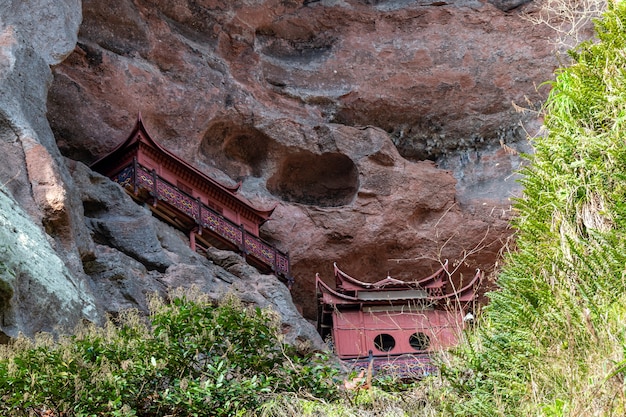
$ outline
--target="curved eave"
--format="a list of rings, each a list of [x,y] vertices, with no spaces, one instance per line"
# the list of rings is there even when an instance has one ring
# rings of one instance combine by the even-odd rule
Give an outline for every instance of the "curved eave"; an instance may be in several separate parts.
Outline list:
[[[448,260],[446,259],[441,268],[429,276],[421,279],[416,282],[422,287],[425,288],[439,287],[445,284],[445,280],[447,279],[449,274],[448,267]]]
[[[138,132],[142,129],[145,133],[145,129],[141,121],[141,115],[139,115],[137,121],[130,134],[125,141],[120,143],[108,153],[89,165],[92,170],[99,171],[100,165],[103,165],[106,160],[111,159],[117,154],[122,152],[123,150],[131,147],[137,143],[139,137]],[[145,135],[149,137],[146,131]]]
[[[321,294],[321,300],[324,305],[338,306],[359,305],[364,306],[387,305],[402,305],[417,300],[429,303],[431,302],[431,297],[416,297],[396,298],[390,299],[386,298],[374,299],[365,299],[346,295],[338,292],[332,289],[320,279],[319,274],[316,274],[316,285],[318,293]]]
[[[319,274],[316,274],[316,288],[322,296],[323,303],[331,305],[342,305],[353,304],[373,305],[378,303],[399,302],[404,302],[413,300],[416,298],[400,298],[392,300],[383,299],[371,300],[364,299],[343,294],[332,289],[320,279]],[[475,275],[471,281],[465,286],[458,290],[451,293],[438,296],[430,296],[418,299],[430,303],[436,303],[440,301],[444,301],[467,302],[471,301],[475,298],[476,288],[484,274],[481,270],[477,270]]]
[[[471,281],[465,286],[460,289],[455,291],[451,293],[438,296],[429,297],[429,300],[434,301],[449,300],[465,302],[472,301],[476,294],[476,288],[479,283],[485,274],[478,268],[475,275]]]
[[[107,160],[140,142],[164,154],[193,173],[195,175],[231,196],[250,209],[260,219],[262,223],[268,220],[276,208],[277,204],[270,209],[265,210],[256,208],[244,197],[236,194],[241,185],[241,180],[235,186],[228,186],[221,183],[208,176],[167,149],[158,144],[151,136],[148,132],[142,120],[141,114],[139,114],[135,125],[129,137],[123,142],[116,146],[113,150],[90,165],[91,168],[97,171],[100,166]]]
[[[322,296],[322,302],[328,305],[353,304],[362,302],[362,301],[354,297],[349,296],[339,293],[332,289],[325,283],[320,278],[318,273],[316,273],[316,287],[318,291]]]
[[[415,281],[407,282],[389,277],[374,283],[367,283],[356,279],[350,276],[338,268],[336,262],[333,264],[334,268],[334,273],[337,285],[345,290],[367,290],[383,288],[409,288],[414,289],[436,287],[444,284],[443,276],[448,274],[448,261],[447,259],[439,270],[427,277]]]

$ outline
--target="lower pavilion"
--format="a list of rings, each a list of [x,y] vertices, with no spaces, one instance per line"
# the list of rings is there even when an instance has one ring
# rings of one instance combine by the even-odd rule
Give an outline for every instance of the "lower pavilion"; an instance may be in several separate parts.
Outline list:
[[[318,314],[317,321],[318,331],[324,340],[330,341],[337,356],[349,365],[364,369],[373,361],[373,369],[399,375],[403,377],[419,377],[434,371],[430,358],[432,353],[456,346],[463,328],[465,319],[476,296],[476,289],[484,274],[478,269],[470,282],[462,288],[446,292],[450,277],[447,260],[437,272],[418,281],[406,282],[389,277],[374,283],[366,283],[353,278],[334,265],[335,290],[327,284],[316,274],[316,283],[318,302]]]

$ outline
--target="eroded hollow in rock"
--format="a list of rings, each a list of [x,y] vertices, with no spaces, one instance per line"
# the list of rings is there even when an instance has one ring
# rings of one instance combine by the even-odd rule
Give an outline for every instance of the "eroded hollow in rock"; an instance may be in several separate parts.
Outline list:
[[[200,146],[200,155],[208,160],[206,162],[220,169],[232,177],[239,179],[250,175],[260,177],[267,161],[268,151],[272,139],[255,128],[230,121],[221,120],[213,123],[207,129]]]
[[[7,282],[0,279],[0,321],[5,327],[12,324],[12,319],[13,313],[12,309],[11,300],[13,297],[13,289],[11,285]],[[9,336],[4,333],[0,330],[0,344],[6,344],[9,340]]]
[[[309,33],[305,30],[300,33],[289,33],[289,29],[285,30],[278,28],[268,28],[257,29],[256,39],[257,45],[262,54],[279,60],[297,62],[308,63],[326,58],[331,51],[337,39],[325,33],[319,34]],[[274,29],[279,29],[280,33],[276,33]]]
[[[319,155],[308,152],[300,152],[285,157],[279,162],[276,173],[268,180],[267,187],[270,192],[284,200],[298,203],[328,207],[346,205],[353,201],[359,187],[358,170],[352,160],[345,155],[337,153],[327,153]]]

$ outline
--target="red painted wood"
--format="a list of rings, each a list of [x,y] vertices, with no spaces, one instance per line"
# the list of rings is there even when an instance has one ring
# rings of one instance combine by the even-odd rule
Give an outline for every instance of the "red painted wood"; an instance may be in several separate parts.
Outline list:
[[[360,359],[368,357],[370,351],[375,358],[402,357],[406,359],[408,355],[421,355],[452,347],[457,344],[464,325],[463,318],[468,307],[475,297],[476,288],[482,277],[483,273],[479,270],[469,284],[451,293],[442,293],[444,278],[448,279],[446,263],[441,270],[430,276],[413,282],[405,282],[388,277],[375,283],[367,283],[353,278],[341,271],[335,266],[335,277],[336,289],[331,288],[316,274],[316,285],[320,307],[318,317],[318,330],[323,337],[331,336],[335,352],[342,359]]]
[[[189,187],[193,189],[192,197],[198,197],[206,204],[214,208],[229,220],[238,225],[243,224],[247,231],[257,236],[259,232],[259,226],[269,219],[274,209],[263,210],[255,208],[243,197],[235,193],[239,186],[229,187],[215,181],[156,143],[147,132],[140,117],[136,125],[127,140],[123,142],[111,152],[94,163],[91,168],[105,175],[111,177],[132,162],[133,157],[137,157],[137,162],[149,170],[154,169],[159,177],[174,185],[181,179]]]
[[[168,214],[164,216],[176,227],[181,228],[190,235],[190,244],[193,249],[199,244],[196,236],[202,236],[204,231],[208,235],[216,238],[225,245],[239,252],[255,266],[262,265],[267,272],[272,271],[278,276],[286,279],[289,286],[293,281],[290,272],[289,257],[261,239],[259,235],[259,228],[271,215],[274,209],[264,210],[255,208],[244,198],[236,193],[240,185],[229,187],[215,181],[159,145],[149,136],[140,118],[128,138],[107,155],[92,164],[91,168],[118,182],[136,198],[151,202],[154,210],[164,214],[163,207]]]
[[[375,356],[386,355],[397,355],[411,353],[415,354],[424,352],[449,348],[457,344],[459,335],[463,327],[462,317],[460,313],[438,310],[427,310],[419,312],[385,312],[365,313],[360,310],[355,311],[333,312],[333,338],[336,354],[341,358],[347,358],[366,357],[371,349]],[[409,342],[411,335],[420,332],[429,337],[430,341],[428,349],[420,350],[411,346]],[[386,333],[395,339],[395,346],[387,351],[379,350],[374,343],[376,336]]]

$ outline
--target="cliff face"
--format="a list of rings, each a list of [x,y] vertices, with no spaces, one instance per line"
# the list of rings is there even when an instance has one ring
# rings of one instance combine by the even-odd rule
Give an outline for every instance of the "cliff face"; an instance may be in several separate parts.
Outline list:
[[[3,164],[0,169],[1,199],[0,234],[2,238],[0,246],[0,342],[21,332],[31,335],[34,331],[74,326],[81,317],[98,322],[97,302],[89,288],[85,275],[81,273],[83,260],[91,251],[88,231],[81,219],[80,201],[72,192],[72,181],[46,118],[46,97],[52,77],[50,65],[57,64],[71,52],[76,40],[76,30],[81,20],[80,3],[76,1],[44,2],[27,3],[17,1],[0,4],[0,149]]]
[[[12,198],[45,233],[51,256],[61,258],[66,269],[54,280],[67,280],[78,298],[69,323],[81,317],[97,320],[105,312],[131,306],[145,307],[145,293],[191,282],[216,295],[236,287],[252,302],[279,305],[291,337],[309,337],[310,328],[297,319],[288,294],[229,255],[215,252],[210,262],[186,251],[184,236],[160,224],[113,186],[84,167],[126,138],[139,112],[155,140],[221,182],[243,181],[241,193],[260,206],[279,204],[271,220],[264,225],[262,236],[291,253],[295,300],[311,318],[315,310],[313,280],[316,271],[329,278],[334,261],[345,271],[367,281],[390,275],[407,280],[431,272],[443,259],[458,260],[464,273],[477,267],[491,270],[508,233],[509,197],[519,191],[512,175],[528,145],[520,122],[533,133],[539,124],[532,112],[516,112],[514,104],[536,108],[548,92],[536,86],[549,78],[556,64],[545,30],[519,17],[524,2],[464,0],[456,3],[395,0],[266,0],[233,2],[224,0],[158,0],[82,1],[77,0],[24,2],[13,0],[0,6],[0,133],[5,161],[0,173],[7,200]],[[26,311],[16,298],[15,282],[5,278],[6,296],[0,294],[4,319],[1,330],[9,337],[20,329],[30,333],[53,326],[9,319]],[[30,297],[35,304],[61,297],[52,289]]]

